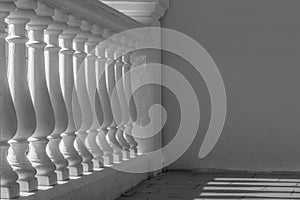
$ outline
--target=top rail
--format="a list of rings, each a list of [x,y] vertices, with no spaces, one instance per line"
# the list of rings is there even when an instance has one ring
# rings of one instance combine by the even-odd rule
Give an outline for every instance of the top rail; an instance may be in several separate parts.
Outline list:
[[[58,8],[67,13],[75,15],[76,17],[90,21],[102,27],[106,27],[116,32],[119,32],[134,28],[142,27],[143,24],[114,9],[103,3],[98,0],[38,0],[44,3],[53,8]]]

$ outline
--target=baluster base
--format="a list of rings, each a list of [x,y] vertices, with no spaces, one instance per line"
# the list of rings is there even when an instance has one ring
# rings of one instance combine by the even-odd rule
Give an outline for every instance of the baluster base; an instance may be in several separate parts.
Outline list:
[[[93,171],[93,166],[92,157],[93,157],[89,152],[84,143],[85,139],[86,139],[87,135],[84,131],[78,131],[77,133],[76,131],[77,138],[76,136],[74,147],[75,145],[75,148],[81,157],[82,159],[82,163],[81,163],[83,167],[83,171],[85,172],[89,172]]]
[[[74,141],[75,143],[76,136],[74,132],[67,132],[69,133],[64,133],[62,134],[62,138],[61,151],[64,157],[68,162],[68,164],[67,168],[69,169],[69,176],[81,176],[83,173],[83,167],[81,163],[82,161],[82,159],[77,152],[74,146]]]
[[[93,165],[95,168],[99,168],[103,167],[103,152],[99,145],[97,144],[97,140],[98,134],[97,130],[93,129],[91,130],[89,130],[86,138],[85,143],[89,151],[93,156],[93,160],[92,158]]]
[[[36,168],[37,172],[36,177],[38,181],[38,185],[43,186],[52,186],[57,184],[57,176],[54,171],[55,171],[55,166],[51,161],[46,152],[46,147],[48,143],[48,139],[44,138],[30,138],[29,141],[30,141],[28,157],[34,167]]]
[[[37,175],[35,176],[37,179],[39,187],[40,186],[52,186],[57,184],[57,177],[56,173],[52,172],[54,173],[49,173],[46,175]]]
[[[60,146],[61,138],[60,136],[49,136],[49,142],[46,149],[49,156],[49,157],[54,164],[56,168],[55,172],[57,175],[57,180],[60,181],[64,181],[69,179],[69,171],[67,167],[68,163],[67,160],[65,160],[62,154],[61,154],[59,146]]]
[[[33,168],[27,157],[26,153],[28,149],[28,142],[25,140],[18,140],[20,141],[15,140],[11,140],[10,142],[11,148],[9,148],[8,155],[8,160],[14,171],[18,174],[18,178],[17,182],[18,182],[20,187],[20,191],[25,192],[31,192],[37,190],[38,183],[36,178],[35,177],[36,172],[35,168]]]
[[[1,189],[0,198],[3,199],[7,199],[14,198],[19,196],[19,185],[16,181],[18,178],[17,174],[15,173],[9,164],[6,158],[7,156],[9,146],[7,143],[4,145],[0,144],[0,150],[1,158],[0,162],[1,166],[0,170],[1,178]]]
[[[108,132],[106,136],[106,138],[109,144],[113,150],[113,161],[114,163],[118,163],[122,162],[122,154],[121,150],[122,148],[118,142],[116,138],[116,136],[117,128],[113,127],[109,127],[111,128],[108,128]]]
[[[105,156],[104,154],[103,158],[104,162],[103,160],[103,165],[105,166],[109,166],[113,164],[114,162],[113,156]]]
[[[1,186],[1,194],[0,198],[3,199],[9,199],[19,197],[19,190],[20,188],[18,183],[14,183],[8,186]]]
[[[103,168],[104,166],[103,162],[105,161],[100,161],[96,159],[94,159],[92,160],[93,164],[93,167],[96,168]]]
[[[121,151],[123,160],[128,160],[130,157],[129,150],[130,146],[125,139],[123,131],[123,128],[125,127],[119,126],[116,133],[116,138],[119,143],[122,147],[122,150]]]
[[[132,125],[125,125],[125,129],[123,133],[124,137],[129,144],[130,145],[129,150],[129,152],[130,158],[134,158],[137,157],[138,153],[137,155],[137,145],[138,145],[134,138],[131,134],[132,129]]]
[[[138,153],[137,155],[137,150],[130,149],[130,158],[134,158],[137,157]]]
[[[33,178],[29,180],[19,180],[17,181],[19,184],[21,193],[22,192],[32,192],[36,190],[37,190],[38,184],[38,182],[36,178]]]
[[[60,181],[65,181],[69,179],[69,169],[67,168],[63,170],[57,170],[55,171],[57,175],[57,180]]]
[[[115,163],[119,163],[123,161],[123,158],[122,153],[118,152],[117,153],[113,153],[113,162]]]
[[[92,172],[93,170],[93,162],[85,162],[87,163],[82,163],[83,168],[83,172]]]
[[[51,173],[53,174],[49,174],[48,176],[40,176],[36,175],[36,177],[38,181],[38,185],[41,186],[52,186],[57,184],[57,175],[55,173]]]
[[[130,158],[130,152],[126,150],[122,150],[122,154],[123,160],[129,160]]]
[[[69,175],[72,176],[82,176],[83,174],[83,167],[81,164],[80,166],[72,167],[68,167],[69,171]]]
[[[103,160],[103,166],[109,166],[113,164],[113,156],[112,154],[113,150],[107,142],[106,138],[107,130],[108,129],[100,128],[102,129],[98,129],[98,134],[96,138],[96,141],[98,145],[102,150],[104,155],[102,156]]]

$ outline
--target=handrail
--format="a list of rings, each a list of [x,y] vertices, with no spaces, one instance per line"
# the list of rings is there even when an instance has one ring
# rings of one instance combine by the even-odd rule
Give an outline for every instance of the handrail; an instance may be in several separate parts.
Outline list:
[[[74,15],[79,18],[85,19],[90,21],[102,27],[108,27],[114,31],[119,32],[134,28],[142,27],[144,25],[139,22],[116,10],[103,3],[98,0],[38,0],[44,3],[51,7],[55,8],[59,8],[63,11]]]

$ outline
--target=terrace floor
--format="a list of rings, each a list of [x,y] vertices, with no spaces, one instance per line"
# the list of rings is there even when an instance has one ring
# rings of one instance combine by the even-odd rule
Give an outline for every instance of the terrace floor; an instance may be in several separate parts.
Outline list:
[[[181,171],[170,171],[157,176],[141,183],[136,187],[122,195],[118,200],[155,200],[167,200],[171,199],[176,200],[218,200],[253,199],[251,200],[260,199],[277,200],[300,199],[300,176],[289,174],[285,175],[267,174],[232,174],[228,173],[220,174],[200,173]]]

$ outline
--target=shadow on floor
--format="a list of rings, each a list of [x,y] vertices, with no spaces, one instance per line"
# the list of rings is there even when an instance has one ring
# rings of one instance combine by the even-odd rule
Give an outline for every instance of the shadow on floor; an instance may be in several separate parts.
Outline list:
[[[285,200],[292,199],[290,200],[300,199],[300,176],[294,175],[273,175],[251,174],[210,174],[176,171],[169,171],[171,172],[164,173],[143,182],[136,187],[122,195],[118,200],[147,200],[145,199],[154,200],[167,200],[171,199],[178,200],[221,200],[252,199]]]

